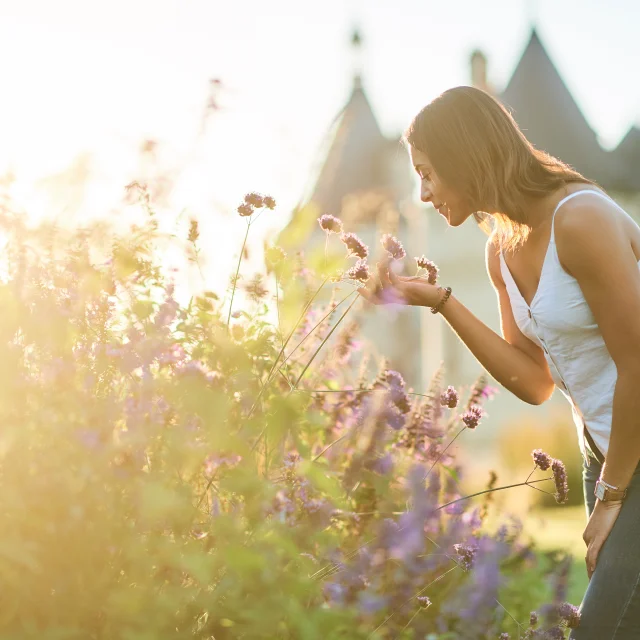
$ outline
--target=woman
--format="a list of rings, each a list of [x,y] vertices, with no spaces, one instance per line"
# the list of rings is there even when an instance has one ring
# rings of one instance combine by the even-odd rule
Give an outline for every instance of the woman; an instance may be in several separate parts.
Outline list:
[[[640,227],[600,187],[560,161],[532,147],[504,107],[487,93],[470,87],[458,87],[441,94],[417,115],[403,136],[421,183],[421,201],[431,203],[453,228],[461,225],[471,214],[489,236],[486,246],[486,268],[498,298],[503,338],[477,319],[448,289],[429,284],[425,278],[397,277],[386,262],[378,264],[378,276],[360,291],[368,301],[377,304],[400,297],[406,304],[430,307],[440,313],[484,367],[497,381],[528,404],[542,404],[558,386],[571,403],[584,462],[583,482],[588,521],[584,534],[589,585],[581,606],[581,625],[569,636],[575,640],[640,639],[640,345]]]

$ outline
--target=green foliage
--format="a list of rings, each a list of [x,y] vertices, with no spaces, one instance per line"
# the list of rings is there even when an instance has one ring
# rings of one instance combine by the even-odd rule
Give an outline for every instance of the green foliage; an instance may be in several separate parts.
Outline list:
[[[504,575],[498,595],[525,627],[529,612],[549,594],[541,585],[553,573],[554,563],[541,564],[517,528],[505,528],[497,539],[481,535],[488,500],[476,509],[443,509],[438,505],[458,498],[459,467],[443,447],[460,417],[440,405],[437,380],[427,401],[396,386],[383,365],[378,380],[354,385],[349,363],[353,333],[337,331],[323,351],[318,351],[340,314],[311,304],[320,282],[294,259],[274,270],[286,319],[284,329],[267,321],[269,306],[258,299],[236,308],[230,323],[225,300],[209,291],[180,306],[154,247],[158,232],[153,218],[124,237],[93,237],[89,230],[66,234],[53,229],[28,232],[17,217],[4,211],[0,223],[9,238],[5,277],[0,286],[0,360],[3,364],[0,385],[0,545],[0,638],[140,640],[167,638],[227,639],[417,637],[445,639],[467,622],[455,603],[467,601],[478,574],[463,569],[452,545],[476,543],[489,549]],[[492,599],[482,608],[487,633],[512,630],[515,624]],[[422,610],[413,600],[427,585],[433,605]],[[427,485],[415,479],[433,466]],[[405,529],[417,534],[417,539],[397,537]],[[352,285],[332,281],[345,295]],[[382,534],[397,519],[396,534]],[[402,429],[388,426],[402,417]],[[190,242],[198,240],[192,224]],[[427,435],[429,425],[441,433]],[[416,510],[406,511],[409,498]]]

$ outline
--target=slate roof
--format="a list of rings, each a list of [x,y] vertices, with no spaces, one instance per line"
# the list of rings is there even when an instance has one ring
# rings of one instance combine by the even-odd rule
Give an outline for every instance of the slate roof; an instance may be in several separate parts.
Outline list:
[[[544,48],[537,31],[533,28],[529,41],[507,86],[498,97],[509,109],[528,139],[538,148],[542,149],[566,162],[588,177],[597,181],[605,188],[635,191],[640,189],[640,165],[630,166],[629,159],[640,157],[640,138],[635,127],[615,151],[609,152],[601,147],[594,132],[583,115]]]
[[[388,149],[389,141],[382,133],[361,84],[360,78],[355,76],[352,93],[334,126],[333,136],[329,135],[330,145],[309,199],[315,202],[324,213],[340,215],[343,198],[354,192],[372,189],[382,189],[390,187],[389,180],[389,173],[386,169],[385,153]]]

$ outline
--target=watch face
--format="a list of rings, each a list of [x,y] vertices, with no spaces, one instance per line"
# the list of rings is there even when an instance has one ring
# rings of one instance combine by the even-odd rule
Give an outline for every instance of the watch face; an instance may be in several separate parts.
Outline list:
[[[598,499],[603,500],[604,500],[605,494],[605,487],[600,482],[596,482],[595,491],[595,495]]]

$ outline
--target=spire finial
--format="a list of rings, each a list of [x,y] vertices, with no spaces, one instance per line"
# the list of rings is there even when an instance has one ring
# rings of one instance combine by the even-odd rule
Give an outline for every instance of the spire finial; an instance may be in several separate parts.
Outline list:
[[[362,37],[358,27],[354,27],[351,37],[351,41],[353,60],[353,77],[354,89],[362,89]]]

